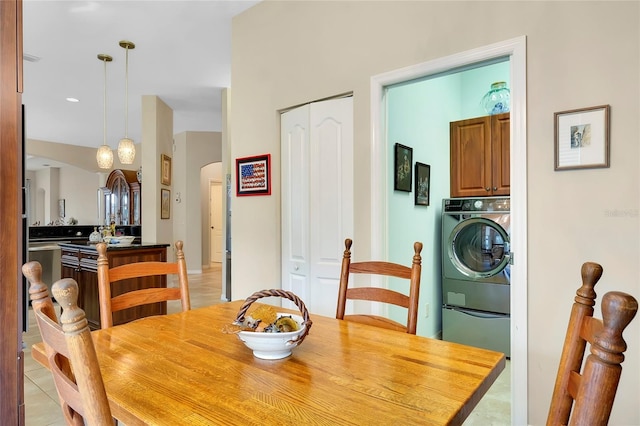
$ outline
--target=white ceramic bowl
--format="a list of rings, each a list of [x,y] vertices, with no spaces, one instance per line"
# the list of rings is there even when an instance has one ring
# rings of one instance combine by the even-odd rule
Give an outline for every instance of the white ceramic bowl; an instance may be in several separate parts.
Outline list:
[[[255,357],[268,360],[273,360],[285,358],[291,355],[291,349],[299,344],[298,339],[305,332],[306,327],[303,323],[304,319],[301,316],[287,313],[278,313],[278,318],[282,316],[291,316],[300,326],[299,330],[292,332],[275,333],[243,331],[237,333],[238,338],[248,347],[252,350]]]
[[[109,245],[114,246],[128,246],[132,244],[135,238],[135,236],[109,236],[103,238],[104,242],[105,242]]]

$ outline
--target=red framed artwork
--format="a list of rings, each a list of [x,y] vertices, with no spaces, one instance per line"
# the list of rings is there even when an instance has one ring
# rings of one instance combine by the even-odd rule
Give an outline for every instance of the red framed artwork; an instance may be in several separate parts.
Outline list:
[[[265,154],[256,156],[240,158],[236,159],[236,196],[271,195],[270,154]]]

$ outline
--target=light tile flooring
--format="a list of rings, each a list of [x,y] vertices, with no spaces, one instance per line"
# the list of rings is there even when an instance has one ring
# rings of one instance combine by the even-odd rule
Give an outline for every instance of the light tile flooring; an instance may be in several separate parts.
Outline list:
[[[30,310],[29,317],[29,329],[23,336],[25,346],[24,375],[26,426],[65,426],[57,395],[50,372],[33,360],[30,354],[31,346],[41,340],[34,317]],[[464,426],[501,426],[510,424],[510,362],[508,361],[504,371],[465,422]],[[202,274],[189,274],[189,284],[192,309],[221,302],[221,266],[217,265],[203,270]],[[168,313],[176,312],[180,310],[179,302],[168,302]]]

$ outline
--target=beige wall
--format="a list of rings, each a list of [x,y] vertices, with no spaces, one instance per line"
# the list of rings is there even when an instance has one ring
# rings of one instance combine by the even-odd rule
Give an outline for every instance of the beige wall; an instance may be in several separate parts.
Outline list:
[[[528,407],[530,424],[541,424],[545,421],[570,305],[579,281],[579,268],[583,261],[592,260],[602,263],[605,270],[598,294],[617,288],[640,297],[639,275],[639,203],[638,148],[640,20],[638,2],[352,2],[316,1],[297,2],[265,1],[234,18],[232,44],[231,160],[244,156],[271,152],[273,164],[273,194],[269,197],[233,197],[233,299],[242,298],[257,290],[280,285],[280,171],[279,109],[347,92],[354,92],[355,215],[357,219],[354,238],[368,246],[370,223],[370,78],[375,75],[523,35],[527,37],[528,275]],[[603,104],[611,104],[611,168],[605,169],[553,172],[553,112]],[[636,319],[625,333],[629,346],[619,391],[613,411],[611,424],[640,424],[638,397],[640,390],[640,319]]]
[[[97,189],[104,180],[100,175],[69,165],[63,167],[53,167],[36,171],[26,171],[26,178],[29,182],[30,195],[28,212],[29,226],[37,222],[41,225],[46,225],[59,219],[58,203],[60,199],[65,199],[65,212],[67,221],[72,217],[76,219],[78,225],[98,225]]]
[[[209,241],[208,228],[206,234],[201,225],[203,221],[203,215],[208,220],[208,203],[203,201],[208,200],[208,192],[203,199],[201,184],[202,168],[208,164],[221,161],[221,134],[217,132],[183,132],[174,137],[176,147],[173,160],[174,174],[172,197],[173,239],[185,241],[185,255],[189,272],[194,273],[202,271],[202,265],[208,265],[208,260],[203,258],[203,240]],[[181,196],[177,202],[178,192]],[[187,240],[190,246],[186,246]]]
[[[99,174],[83,170],[72,166],[60,168],[59,191],[59,199],[65,199],[65,210],[67,219],[73,217],[78,220],[78,224],[98,224],[98,196],[97,191],[100,186],[100,178]]]
[[[33,139],[27,139],[26,144],[26,154],[37,157],[41,157],[61,162],[87,171],[91,171],[97,173],[104,173],[104,169],[99,169],[97,165],[96,158],[97,147],[93,148]],[[137,170],[140,166],[140,144],[136,144],[137,154],[133,164],[129,165],[124,165],[119,161],[117,153],[114,150],[114,161],[112,169]],[[108,174],[110,170],[105,171]]]
[[[142,99],[142,142],[143,148],[140,153],[143,176],[142,207],[142,240],[146,242],[167,243],[173,247],[173,221],[169,219],[160,219],[161,188],[172,190],[172,185],[161,185],[161,155],[163,154],[173,157],[173,110],[158,97],[153,95],[144,95]],[[168,249],[168,259],[173,260],[172,249]],[[173,169],[172,176],[176,177]]]

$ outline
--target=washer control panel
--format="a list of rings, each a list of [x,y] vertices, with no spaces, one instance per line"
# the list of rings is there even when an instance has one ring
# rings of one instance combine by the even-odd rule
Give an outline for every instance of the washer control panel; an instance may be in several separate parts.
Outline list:
[[[443,212],[509,212],[510,208],[510,197],[485,197],[483,198],[459,198],[443,199]]]

